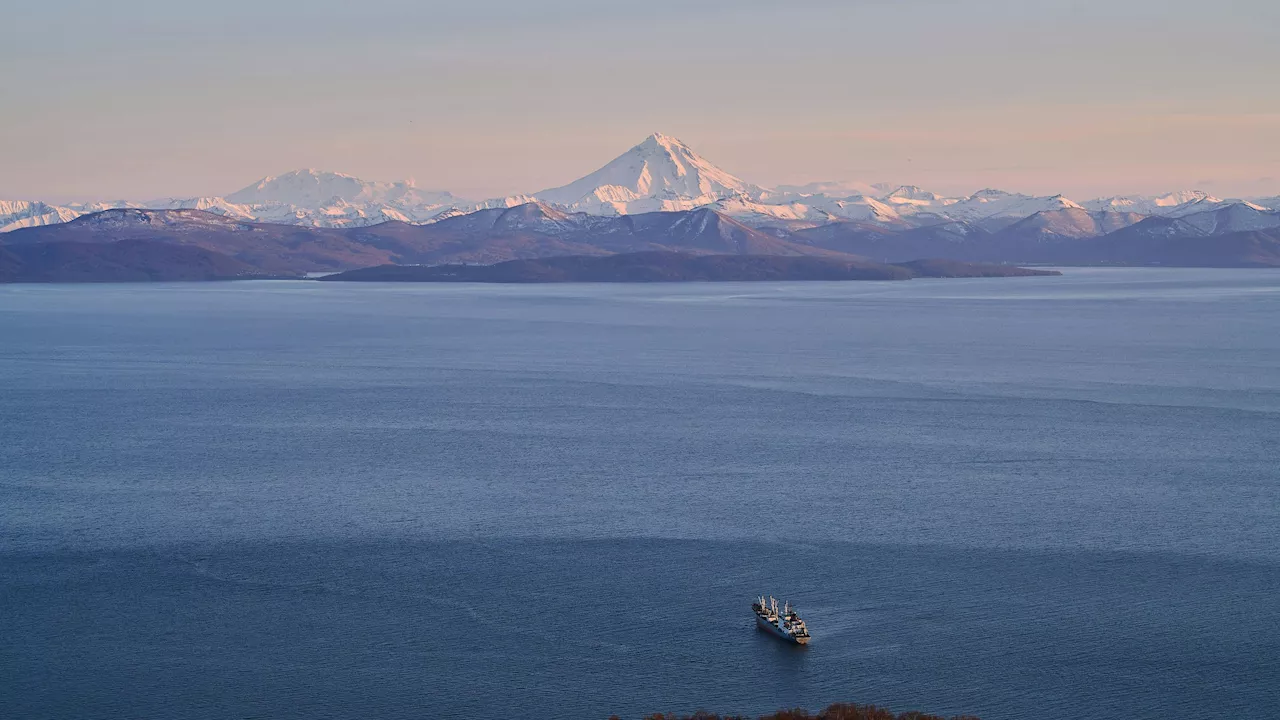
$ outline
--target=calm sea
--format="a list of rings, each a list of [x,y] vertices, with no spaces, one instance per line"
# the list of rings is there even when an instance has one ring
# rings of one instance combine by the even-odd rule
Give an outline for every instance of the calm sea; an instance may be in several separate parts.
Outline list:
[[[746,713],[848,701],[1013,719],[1280,717],[1280,271],[1070,270],[1065,277],[860,283],[525,286],[423,286],[272,282],[218,284],[0,287],[0,718],[593,718],[701,708]],[[789,648],[754,630],[749,603],[760,592],[794,600],[815,635],[808,649]]]

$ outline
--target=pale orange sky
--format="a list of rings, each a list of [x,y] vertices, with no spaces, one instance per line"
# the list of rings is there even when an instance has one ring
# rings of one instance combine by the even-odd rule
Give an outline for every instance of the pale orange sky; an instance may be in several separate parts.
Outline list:
[[[677,136],[724,169],[763,185],[828,180],[911,183],[945,193],[967,193],[983,187],[1087,197],[1199,187],[1222,196],[1280,195],[1280,55],[1273,33],[1280,25],[1280,4],[1267,1],[1102,0],[846,1],[659,0],[643,3],[483,0],[465,4],[398,0],[285,2],[234,0],[193,10],[157,0],[51,0],[14,9],[0,42],[5,89],[0,98],[0,199],[96,199],[227,194],[266,175],[303,167],[337,170],[377,181],[414,177],[419,185],[477,198],[532,191],[567,182],[602,165],[654,130]]]

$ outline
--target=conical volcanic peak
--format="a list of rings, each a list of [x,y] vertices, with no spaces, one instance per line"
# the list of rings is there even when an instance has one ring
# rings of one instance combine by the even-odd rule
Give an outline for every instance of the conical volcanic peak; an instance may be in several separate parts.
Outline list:
[[[759,198],[765,191],[717,167],[699,155],[678,139],[658,133],[654,133],[598,170],[570,184],[536,193],[538,199],[574,210],[600,214],[626,214],[638,212],[682,210],[707,205],[723,198],[741,196]]]

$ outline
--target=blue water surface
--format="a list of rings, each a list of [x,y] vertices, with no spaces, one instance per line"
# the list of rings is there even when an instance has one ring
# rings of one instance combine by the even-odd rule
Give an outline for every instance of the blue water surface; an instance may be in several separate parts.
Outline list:
[[[1071,268],[1064,277],[829,283],[496,286],[250,282],[209,284],[0,286],[0,718],[590,718],[703,708],[748,714],[845,700],[999,719],[1280,717],[1280,271]],[[788,597],[799,606],[815,637],[808,649],[789,648],[754,630],[749,604],[761,592]]]

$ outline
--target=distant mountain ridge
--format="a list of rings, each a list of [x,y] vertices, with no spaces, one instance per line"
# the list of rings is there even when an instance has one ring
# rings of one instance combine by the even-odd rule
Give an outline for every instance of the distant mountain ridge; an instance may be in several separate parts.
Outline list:
[[[418,189],[413,182],[371,182],[340,173],[309,169],[268,177],[225,196],[174,198],[61,205],[21,200],[0,201],[0,232],[67,222],[82,215],[114,208],[197,209],[245,221],[327,228],[365,227],[391,221],[422,225],[480,210],[510,208],[537,201],[567,212],[607,216],[679,211],[708,207],[753,227],[774,231],[851,221],[871,223],[891,229],[919,228],[951,222],[986,224],[987,229],[1048,211],[1082,209],[1092,213],[1178,217],[1240,204],[1243,200],[1224,200],[1194,189],[1157,196],[1112,197],[1078,202],[1062,196],[1033,196],[987,188],[968,196],[948,197],[911,185],[824,182],[771,188],[755,185],[718,167],[675,138],[656,132],[599,169],[570,183],[538,192],[478,201],[459,197],[446,191]],[[1253,199],[1252,208],[1263,211],[1280,211],[1279,196]]]
[[[1076,265],[1112,264],[1217,267],[1280,267],[1280,212],[1262,211],[1241,202],[1178,218],[1120,213],[1094,213],[1078,208],[1042,211],[1019,221],[998,225],[981,222],[952,221],[928,226],[896,230],[855,222],[835,223],[798,230],[785,235],[790,242],[810,244],[837,252],[862,256],[881,262],[899,262],[921,257],[946,258],[960,261]]]
[[[86,215],[65,223],[22,228],[0,236],[0,281],[53,281],[183,280],[302,275],[384,265],[492,264],[510,260],[571,256],[606,256],[643,252],[677,252],[686,254],[821,258],[895,265],[927,257],[947,261],[1016,264],[1108,264],[1225,267],[1280,267],[1280,215],[1240,203],[1179,218],[1114,213],[1093,213],[1078,207],[1044,210],[1021,220],[992,225],[989,219],[891,227],[868,221],[840,221],[796,229],[752,227],[709,207],[683,211],[604,216],[568,212],[548,204],[534,202],[452,216],[427,225],[390,221],[370,226],[329,228],[252,222],[200,210],[113,209]]]
[[[528,203],[511,208],[486,209],[420,226],[394,220],[369,227],[321,228],[251,222],[197,210],[112,209],[80,217],[70,222],[19,229],[0,236],[0,248],[28,254],[33,247],[110,245],[126,241],[195,248],[244,263],[236,275],[298,276],[310,272],[329,272],[386,264],[494,263],[512,259],[570,255],[605,255],[628,252],[677,250],[685,253],[796,256],[849,257],[838,252],[806,244],[795,243],[749,227],[709,209],[606,217],[566,212],[541,203]]]

